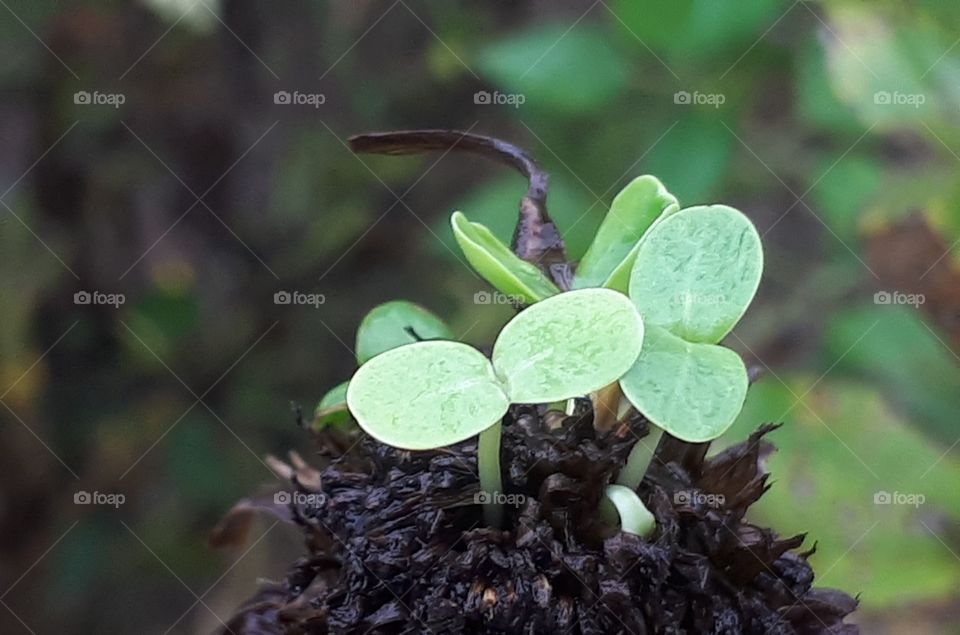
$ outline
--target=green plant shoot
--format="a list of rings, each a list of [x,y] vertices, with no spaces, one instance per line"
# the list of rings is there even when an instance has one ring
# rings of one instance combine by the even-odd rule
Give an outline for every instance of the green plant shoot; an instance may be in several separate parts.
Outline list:
[[[617,194],[594,239],[578,266],[574,281],[573,288],[600,287],[612,288],[626,293],[631,272],[640,240],[651,226],[660,219],[677,211],[679,206],[676,198],[670,194],[659,180],[649,174],[636,178]]]
[[[587,289],[556,295],[520,313],[504,327],[494,346],[492,362],[467,344],[452,342],[419,342],[388,351],[363,364],[351,380],[346,397],[352,415],[366,432],[382,442],[402,449],[423,450],[454,444],[479,434],[485,452],[478,455],[481,488],[489,494],[499,491],[499,470],[487,467],[499,459],[499,423],[511,403],[542,403],[580,396],[616,381],[634,365],[643,342],[643,321],[633,304],[622,294],[606,289]],[[488,522],[495,523],[501,512],[496,505],[488,506]]]
[[[451,224],[455,237],[465,256],[477,272],[496,288],[505,294],[523,298],[526,304],[532,304],[561,292],[554,283],[547,279],[539,269],[531,264],[520,259],[486,227],[479,223],[470,222],[461,212],[455,212],[451,217]]]

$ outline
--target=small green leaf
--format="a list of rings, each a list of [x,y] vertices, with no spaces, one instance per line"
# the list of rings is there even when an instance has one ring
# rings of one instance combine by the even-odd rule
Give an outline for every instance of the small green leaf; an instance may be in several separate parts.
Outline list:
[[[505,294],[522,299],[524,303],[532,304],[561,292],[537,267],[520,259],[503,243],[498,239],[483,225],[471,222],[460,212],[455,212],[451,217],[451,224],[456,238],[468,261],[477,271],[482,276],[496,288]]]
[[[356,348],[358,363],[362,365],[372,358],[388,350],[421,340],[444,339],[454,339],[453,334],[442,320],[429,311],[411,302],[398,300],[385,303],[376,307],[367,314],[361,323],[357,333]]]
[[[643,321],[633,305],[623,294],[606,289],[583,289],[558,295],[525,309],[506,325],[495,342],[493,353],[493,363],[498,375],[504,379],[511,401],[515,403],[540,403],[557,401],[589,393],[617,381],[636,361],[643,341]]]
[[[639,241],[656,220],[679,209],[677,199],[669,193],[659,180],[649,174],[634,179],[615,197],[608,212],[591,245],[578,266],[573,286],[579,288],[606,286],[623,292],[627,292],[627,284]]]
[[[656,326],[648,326],[642,351],[636,363],[620,380],[621,387],[628,400],[649,420],[675,437],[690,442],[704,442],[718,437],[733,423],[743,406],[748,385],[748,377],[744,363],[737,353],[721,346],[687,342]]]
[[[315,410],[312,428],[317,431],[327,426],[344,424],[351,418],[346,401],[346,395],[349,383],[348,381],[340,384],[329,391],[321,400]]]
[[[717,205],[692,207],[679,211],[656,224],[641,241],[629,285],[629,294],[644,318],[646,324],[659,326],[690,342],[715,343],[720,341],[742,317],[757,290],[763,267],[762,245],[756,229],[746,216],[733,208]]]
[[[488,359],[473,347],[458,342],[440,341],[426,341],[396,348],[375,357],[360,367],[351,380],[347,393],[349,409],[360,426],[375,439],[397,448],[412,450],[430,449],[454,444],[476,435],[498,421],[506,413],[509,403]]]

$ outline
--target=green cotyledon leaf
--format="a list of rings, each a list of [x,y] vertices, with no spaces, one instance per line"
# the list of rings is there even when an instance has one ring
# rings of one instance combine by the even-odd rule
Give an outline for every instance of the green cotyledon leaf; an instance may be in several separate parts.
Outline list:
[[[588,250],[578,265],[573,284],[574,288],[605,287],[627,292],[629,277],[641,238],[658,219],[679,210],[677,199],[669,193],[659,180],[649,174],[634,179],[617,194]]]
[[[625,396],[646,418],[673,436],[688,442],[704,442],[718,437],[733,423],[743,407],[748,385],[748,376],[744,363],[737,353],[721,346],[688,342],[657,326],[649,325],[647,329],[642,350],[636,363],[619,381]]]
[[[748,218],[736,209],[720,205],[686,208],[656,223],[640,242],[629,285],[629,295],[643,316],[646,324],[658,326],[689,342],[717,343],[729,332],[742,316],[755,295],[763,270],[763,253],[759,234]]]
[[[640,353],[644,335],[643,320],[627,296],[615,291],[599,288],[572,291],[549,298],[524,310],[506,325],[495,342],[493,353],[493,364],[498,376],[502,378],[511,401],[515,403],[540,403],[557,401],[589,393],[615,382],[633,365]]]
[[[460,212],[455,212],[451,217],[451,223],[455,237],[468,261],[479,274],[502,293],[517,298],[526,304],[532,304],[561,292],[537,267],[519,258],[483,225],[471,222]]]
[[[314,414],[314,419],[311,425],[314,430],[318,431],[326,426],[343,424],[350,420],[350,415],[346,401],[346,395],[349,382],[343,382],[327,392],[316,407]]]
[[[351,412],[361,428],[377,440],[394,447],[410,450],[430,449],[454,444],[476,435],[500,420],[507,410],[509,402],[489,360],[481,353],[469,345],[446,341],[425,341],[395,348],[373,358],[359,368],[351,380],[347,393],[347,402]]]
[[[454,339],[454,335],[440,318],[417,304],[406,301],[397,300],[384,303],[376,307],[365,316],[358,329],[356,340],[356,352],[358,363],[362,365],[375,356],[393,348],[423,340],[446,339]]]

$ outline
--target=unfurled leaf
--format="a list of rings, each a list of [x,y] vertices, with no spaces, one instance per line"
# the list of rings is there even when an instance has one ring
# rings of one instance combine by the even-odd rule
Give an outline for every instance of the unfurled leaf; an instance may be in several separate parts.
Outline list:
[[[350,414],[347,407],[346,396],[349,382],[344,382],[331,389],[321,400],[315,410],[312,426],[314,430],[319,430],[330,425],[338,425],[347,422],[350,418]]]
[[[497,373],[504,381],[511,401],[517,403],[539,403],[556,401],[586,394],[617,381],[633,364],[639,354],[643,339],[643,321],[630,300],[620,293],[606,289],[583,289],[562,294],[534,305],[523,311],[504,327],[494,345],[493,363]]]
[[[476,435],[495,423],[506,413],[509,403],[488,359],[474,348],[462,343],[445,341],[426,341],[396,348],[375,357],[360,367],[351,380],[347,393],[347,400],[351,413],[364,430],[379,441],[397,448],[412,450],[429,449],[454,444]]]
[[[629,286],[629,294],[648,325],[656,325],[689,342],[716,343],[728,334],[747,309],[758,287],[763,267],[763,255],[759,234],[749,219],[740,212],[726,205],[692,207],[679,211],[656,224],[642,240],[634,263]]]
[[[687,342],[662,328],[650,325],[647,329],[642,350],[636,363],[620,380],[621,387],[628,400],[649,420],[677,438],[690,442],[704,442],[715,438],[724,432],[734,421],[742,408],[748,385],[748,378],[745,365],[737,353],[721,346]]]
[[[453,334],[442,320],[430,312],[416,304],[405,301],[390,301],[376,307],[365,316],[357,332],[356,349],[358,363],[362,365],[373,357],[393,348],[423,340],[444,339],[454,339]]]
[[[534,304],[561,291],[535,266],[520,259],[503,243],[498,239],[483,225],[471,222],[460,212],[455,212],[451,217],[451,223],[455,237],[469,262],[479,274],[504,294],[517,298],[528,304]]]
[[[655,221],[662,216],[679,210],[677,199],[669,193],[659,180],[649,174],[633,179],[615,198],[591,245],[578,266],[574,283],[575,288],[606,286],[626,293],[632,264],[635,259],[639,241]]]

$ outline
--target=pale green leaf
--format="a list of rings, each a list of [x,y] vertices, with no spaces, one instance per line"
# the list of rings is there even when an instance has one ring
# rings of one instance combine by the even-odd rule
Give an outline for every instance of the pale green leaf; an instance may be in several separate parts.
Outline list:
[[[479,274],[504,294],[516,298],[524,303],[534,304],[561,291],[535,266],[520,259],[503,243],[498,239],[483,225],[471,222],[460,212],[455,212],[451,217],[451,224],[457,241],[469,262]]]
[[[716,343],[729,333],[745,312],[758,287],[763,267],[763,257],[760,237],[750,220],[740,212],[726,205],[692,207],[679,211],[656,224],[641,241],[630,279],[629,294],[643,316],[646,324],[660,326],[690,342]]]
[[[632,366],[640,351],[644,332],[642,319],[628,298],[622,294],[608,289],[585,289],[568,292],[548,299],[524,310],[506,325],[495,342],[492,360],[497,373],[505,382],[511,401],[518,403],[540,403],[557,401],[589,393],[615,382]]]
[[[648,326],[642,350],[636,364],[619,380],[625,396],[649,420],[673,436],[689,442],[704,442],[718,437],[732,424],[742,408],[748,385],[748,378],[745,365],[737,353],[721,346],[687,342],[656,326]]]
[[[573,286],[579,288],[604,286],[625,292],[639,241],[655,221],[662,216],[679,210],[677,199],[669,193],[659,180],[649,174],[634,179],[615,197],[608,212],[591,245],[578,266]]]
[[[411,302],[398,300],[387,302],[376,307],[367,314],[361,323],[357,333],[356,348],[358,363],[362,365],[373,357],[393,348],[423,340],[440,339],[454,339],[453,334],[442,320],[429,311]]]
[[[313,430],[319,430],[330,425],[338,425],[346,422],[350,419],[350,415],[346,401],[346,395],[349,382],[343,382],[327,392],[316,407],[312,424]]]
[[[462,343],[445,341],[426,341],[396,348],[375,357],[359,368],[351,380],[347,393],[349,409],[360,426],[371,436],[384,443],[401,449],[420,450],[450,445],[474,436],[495,423],[506,413],[509,403],[488,359],[474,348]]]

